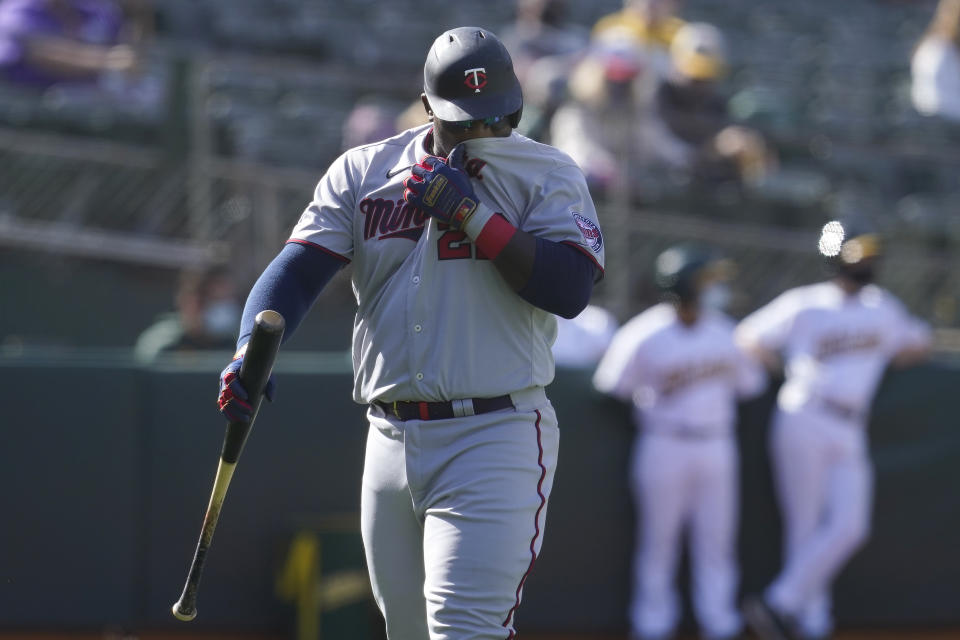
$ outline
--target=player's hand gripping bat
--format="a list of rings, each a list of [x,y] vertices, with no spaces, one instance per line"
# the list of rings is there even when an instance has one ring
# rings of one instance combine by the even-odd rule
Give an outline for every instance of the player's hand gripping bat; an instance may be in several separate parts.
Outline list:
[[[274,310],[265,310],[256,315],[253,331],[239,373],[239,380],[248,393],[253,409],[249,422],[233,420],[228,423],[222,451],[206,513],[204,517],[199,540],[182,594],[172,608],[173,615],[179,620],[190,621],[196,617],[196,606],[197,592],[206,554],[210,546],[227,490],[237,462],[262,401],[264,389],[269,379],[285,327],[284,318]]]

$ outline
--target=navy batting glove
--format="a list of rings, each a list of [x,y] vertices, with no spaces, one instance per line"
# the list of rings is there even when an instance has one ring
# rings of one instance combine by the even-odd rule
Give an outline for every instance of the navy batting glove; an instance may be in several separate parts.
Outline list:
[[[456,150],[451,156],[451,162],[436,156],[425,156],[420,163],[412,167],[410,176],[404,182],[405,187],[404,198],[407,202],[419,208],[429,215],[456,229],[461,229],[473,214],[479,204],[467,173],[457,166]]]
[[[218,399],[218,409],[228,420],[233,421],[250,422],[253,412],[253,407],[249,400],[249,394],[240,382],[238,376],[243,359],[242,355],[230,362],[220,375],[220,389]],[[272,373],[264,390],[264,394],[268,401],[273,400],[276,385]]]

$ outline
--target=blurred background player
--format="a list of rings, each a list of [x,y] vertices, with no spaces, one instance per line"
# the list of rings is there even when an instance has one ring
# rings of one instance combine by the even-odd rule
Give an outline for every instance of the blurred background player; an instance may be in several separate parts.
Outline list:
[[[925,323],[910,315],[894,296],[873,283],[881,250],[879,235],[851,222],[830,221],[823,228],[818,247],[834,275],[826,282],[790,289],[742,320],[737,329],[737,341],[759,360],[776,370],[782,364],[785,375],[771,429],[770,453],[783,522],[783,569],[761,597],[750,597],[744,604],[748,624],[765,640],[827,638],[832,632],[830,589],[832,581],[868,535],[873,487],[866,432],[872,399],[887,365],[905,366],[919,362],[930,350],[931,334]]]
[[[738,573],[735,549],[738,517],[738,458],[734,434],[738,398],[760,393],[765,385],[764,371],[736,346],[733,338],[734,322],[721,311],[728,296],[729,264],[692,245],[677,245],[656,258],[656,283],[667,299],[630,320],[617,332],[593,379],[596,389],[633,403],[641,435],[636,440],[630,475],[637,516],[633,591],[630,612],[631,640],[662,640],[673,637],[680,615],[680,602],[674,582],[683,534],[689,526],[693,578],[692,595],[696,617],[705,639],[716,640],[740,637],[743,625],[736,607]]]

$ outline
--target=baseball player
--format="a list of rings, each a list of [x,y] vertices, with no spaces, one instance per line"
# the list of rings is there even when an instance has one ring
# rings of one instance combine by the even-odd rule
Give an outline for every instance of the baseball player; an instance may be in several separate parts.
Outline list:
[[[573,318],[587,305],[594,282],[602,276],[605,245],[583,174],[564,153],[516,134],[523,99],[508,53],[496,35],[483,28],[461,27],[440,34],[426,56],[422,101],[431,123],[343,153],[327,170],[285,247],[256,282],[247,300],[238,342],[240,359],[257,311],[272,307],[285,316],[290,334],[326,283],[342,264],[353,262],[352,285],[358,305],[353,335],[354,400],[367,406],[369,427],[362,483],[361,528],[374,596],[383,614],[389,640],[514,639],[514,622],[526,579],[540,550],[558,452],[557,418],[544,390],[555,374],[550,348],[556,332],[556,315]],[[222,372],[220,404],[227,416],[243,416],[250,406],[236,380],[239,359]]]
[[[881,246],[877,235],[857,230],[855,224],[832,221],[823,227],[818,249],[834,272],[829,281],[791,289],[745,318],[737,328],[737,341],[764,362],[775,368],[782,357],[785,376],[771,428],[770,451],[784,528],[783,569],[761,597],[748,598],[744,606],[748,623],[763,639],[826,638],[832,631],[829,590],[833,579],[865,539],[869,529],[873,476],[869,460],[866,427],[874,394],[887,364],[906,365],[919,361],[930,349],[931,336],[928,326],[908,313],[894,296],[872,283]]]
[[[636,503],[637,523],[633,592],[629,612],[632,640],[661,640],[673,637],[680,613],[674,580],[683,530],[689,526],[693,577],[693,601],[702,636],[709,640],[739,638],[743,626],[736,604],[738,574],[735,549],[738,514],[737,452],[734,434],[737,398],[758,394],[767,384],[763,369],[734,345],[734,322],[720,310],[725,301],[724,263],[695,247],[680,245],[667,250],[656,260],[656,282],[669,298],[628,321],[617,333],[593,377],[596,389],[633,403],[640,434],[635,443],[629,479]]]

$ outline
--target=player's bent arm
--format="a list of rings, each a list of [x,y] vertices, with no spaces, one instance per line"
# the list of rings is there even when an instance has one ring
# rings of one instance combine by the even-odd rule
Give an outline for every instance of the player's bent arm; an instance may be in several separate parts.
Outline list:
[[[237,344],[239,348],[246,344],[252,331],[256,315],[263,310],[272,309],[280,313],[285,319],[286,327],[283,338],[284,343],[293,334],[322,290],[330,280],[346,263],[346,259],[317,247],[289,241],[262,273],[250,291],[244,309]]]
[[[748,400],[761,395],[768,385],[767,367],[758,356],[752,355],[741,349],[738,356],[736,382],[735,389],[738,400]]]
[[[516,228],[502,216],[493,212],[481,204],[463,229],[474,241],[479,250],[489,257],[507,283],[526,301],[540,308],[565,318],[574,318],[587,306],[597,274],[596,267],[591,259],[574,247],[540,238]]]
[[[458,145],[446,159],[428,155],[411,168],[411,175],[405,181],[404,199],[441,222],[466,233],[485,256],[490,259],[509,285],[523,298],[537,307],[566,318],[573,318],[586,307],[594,283],[602,272],[595,268],[594,262],[574,249],[536,237],[515,227],[505,218],[477,199],[468,175],[462,168],[465,147]]]
[[[347,260],[317,247],[291,243],[286,245],[260,276],[248,296],[241,321],[237,353],[220,375],[220,391],[218,397],[218,406],[221,413],[231,421],[237,420],[247,422],[253,419],[253,406],[249,401],[249,395],[238,378],[247,344],[252,333],[256,316],[260,311],[271,309],[281,313],[289,330],[284,332],[283,340],[287,339],[300,323],[325,285]],[[264,390],[265,397],[272,401],[275,384],[272,373]]]
[[[928,358],[932,350],[932,344],[916,345],[903,348],[895,354],[891,361],[891,366],[898,368],[907,368],[919,364]]]
[[[738,346],[746,355],[762,365],[770,372],[779,372],[783,365],[783,363],[779,353],[766,347],[761,344],[760,340],[744,331],[738,330],[735,334],[735,340]]]
[[[596,390],[625,402],[631,402],[635,391],[646,383],[645,377],[649,368],[645,366],[642,354],[642,335],[635,331],[636,319],[617,331],[600,361],[592,378],[592,384]]]
[[[910,322],[906,329],[905,337],[899,349],[894,353],[890,363],[893,368],[904,368],[916,365],[927,359],[933,348],[933,335],[929,326],[925,323],[918,321]]]

